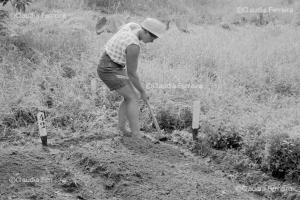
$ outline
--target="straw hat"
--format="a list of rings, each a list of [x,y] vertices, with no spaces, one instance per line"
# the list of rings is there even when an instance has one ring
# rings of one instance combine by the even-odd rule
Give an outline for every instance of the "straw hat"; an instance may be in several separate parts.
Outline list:
[[[142,22],[141,26],[145,29],[153,34],[159,38],[166,32],[166,25],[162,22],[156,19],[152,18],[147,18]]]

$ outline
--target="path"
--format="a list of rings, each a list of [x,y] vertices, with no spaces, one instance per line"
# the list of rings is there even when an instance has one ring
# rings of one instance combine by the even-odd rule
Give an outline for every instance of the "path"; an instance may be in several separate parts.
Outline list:
[[[93,199],[122,199],[126,200],[149,199],[179,200],[184,199],[206,200],[211,199],[245,200],[260,199],[251,194],[238,190],[238,186],[227,179],[219,176],[201,159],[170,145],[162,144],[154,144],[147,140],[138,138],[126,138],[122,141],[115,137],[96,134],[83,137],[65,139],[59,143],[51,145],[46,148],[41,147],[38,141],[22,146],[8,146],[0,148],[0,155],[1,199],[58,199],[62,200]]]

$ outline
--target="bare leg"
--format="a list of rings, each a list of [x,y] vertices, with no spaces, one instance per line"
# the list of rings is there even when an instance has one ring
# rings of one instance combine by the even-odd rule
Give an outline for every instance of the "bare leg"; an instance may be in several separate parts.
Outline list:
[[[140,128],[139,121],[139,116],[138,101],[138,97],[132,86],[133,85],[127,85],[122,88],[117,90],[118,93],[124,97],[124,105],[121,104],[120,109],[121,116],[119,116],[119,120],[120,118],[122,123],[124,118],[123,117],[124,109],[122,106],[126,107],[125,111],[127,118],[129,122],[129,126],[131,130],[131,131],[134,135],[138,135],[139,133]]]
[[[125,101],[125,98],[120,105],[118,115],[118,129],[124,134],[129,136],[131,134],[130,131],[126,130],[127,114],[127,101]]]
[[[140,127],[139,124],[139,113],[137,99],[131,99],[128,101],[127,108],[127,114],[129,122],[129,126],[133,134],[139,134]]]

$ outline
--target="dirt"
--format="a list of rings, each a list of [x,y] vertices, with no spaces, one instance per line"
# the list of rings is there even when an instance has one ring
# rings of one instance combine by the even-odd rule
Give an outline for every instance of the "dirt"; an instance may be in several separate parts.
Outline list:
[[[14,145],[3,142],[0,147],[0,195],[2,200],[15,199],[47,199],[71,200],[86,199],[105,199],[122,199],[126,200],[149,199],[196,199],[229,199],[262,199],[261,197],[239,190],[239,185],[215,173],[213,169],[202,159],[175,146],[169,145],[163,143],[155,144],[146,139],[129,137],[121,139],[117,134],[105,133],[94,133],[89,135],[74,137],[70,136],[60,139],[50,139],[48,147],[42,147],[39,138],[33,138],[30,142]]]
[[[1,148],[0,165],[1,188],[0,191],[1,199],[69,199],[64,197],[70,196],[69,192],[74,193],[80,189],[80,185],[74,185],[73,176],[61,166],[56,158],[57,152],[51,152],[48,150],[39,146],[25,146],[21,147],[17,147]]]

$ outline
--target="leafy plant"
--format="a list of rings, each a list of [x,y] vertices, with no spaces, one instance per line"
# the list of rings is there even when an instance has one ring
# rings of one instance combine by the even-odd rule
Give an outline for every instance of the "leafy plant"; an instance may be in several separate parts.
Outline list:
[[[251,160],[252,161],[256,164],[261,164],[264,157],[264,152],[263,152],[265,145],[266,141],[264,140],[266,139],[261,136],[258,136],[252,139],[246,139],[243,143],[243,150],[242,150]]]
[[[36,120],[36,116],[38,112],[37,108],[29,108],[13,107],[11,110],[11,114],[8,115],[3,117],[2,123],[5,127],[12,128],[27,127],[28,125],[36,123],[37,119]]]
[[[169,132],[173,132],[171,131],[176,130],[176,128],[179,122],[177,118],[170,110],[166,109],[161,109],[157,114],[157,116],[156,116],[160,127],[166,131]]]
[[[245,133],[243,138],[242,151],[242,152],[250,158],[250,160],[256,164],[261,165],[265,156],[264,150],[266,145],[266,137],[261,133],[265,131],[263,125],[259,125],[257,124],[255,125],[251,125],[245,128]]]
[[[3,10],[0,10],[0,36],[4,36],[7,35],[8,30],[7,27],[7,20],[9,17],[8,12]]]
[[[209,137],[208,141],[209,141],[213,149],[214,148],[219,150],[228,149],[240,149],[242,144],[242,138],[236,129],[233,127],[222,125],[217,129],[217,131],[210,133],[208,137]]]
[[[30,5],[32,2],[32,0],[11,0],[12,5],[16,8],[18,12],[22,12],[24,13],[26,9],[26,6]]]
[[[9,0],[0,0],[0,2],[4,7],[8,2]]]
[[[182,130],[188,128],[190,128],[192,124],[192,113],[190,108],[188,107],[181,108],[177,105],[175,104],[173,105],[165,108],[165,107],[160,108],[156,115],[159,124],[161,128],[168,132],[172,132],[174,130]]]
[[[287,136],[283,135],[279,135],[272,138],[270,147],[269,152],[269,163],[268,163],[270,171],[274,177],[282,179],[291,179],[299,183],[300,181],[300,176],[299,178],[300,170],[300,139],[294,139],[290,138]]]

